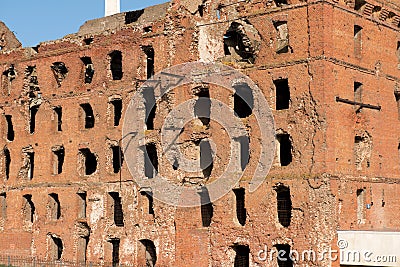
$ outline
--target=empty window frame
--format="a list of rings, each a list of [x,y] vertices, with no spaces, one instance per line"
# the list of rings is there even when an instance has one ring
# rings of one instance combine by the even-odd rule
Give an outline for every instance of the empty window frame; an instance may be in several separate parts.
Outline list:
[[[32,201],[32,195],[28,194],[27,194],[23,196],[23,219],[24,221],[33,223],[35,211],[35,207],[33,202]]]
[[[276,188],[277,196],[277,207],[278,219],[281,225],[285,227],[289,226],[291,222],[292,204],[291,198],[290,191],[289,187],[283,186],[279,186]]]
[[[84,123],[84,128],[86,129],[93,128],[95,123],[95,119],[92,107],[89,103],[82,103],[84,104],[80,104],[81,110],[82,108]]]
[[[122,116],[122,99],[117,98],[111,100],[110,103],[112,107],[113,121],[113,126],[118,126],[120,125],[120,121]]]
[[[112,145],[114,146],[111,146],[112,155],[112,159],[113,173],[119,173],[123,162],[123,154],[122,149],[121,147],[117,145]]]
[[[3,72],[2,74],[1,80],[3,83],[3,88],[2,88],[5,95],[10,95],[11,91],[11,87],[12,81],[16,78],[16,74],[15,69],[13,64],[11,64],[8,69]]]
[[[213,214],[214,211],[212,202],[211,202],[209,194],[207,189],[206,188],[202,188],[202,191],[198,194],[200,194],[201,206],[201,210],[202,226],[204,227],[208,227],[211,225]]]
[[[211,107],[211,103],[209,89],[205,87],[200,87],[197,93],[194,94],[199,98],[196,101],[194,108],[194,115],[200,119],[203,125],[208,126],[210,122]]]
[[[237,189],[233,189],[234,195],[235,193],[236,212],[236,216],[239,223],[243,226],[245,225],[246,221],[246,217],[245,198],[245,189],[243,188],[239,188]]]
[[[123,219],[124,219],[122,206],[121,197],[120,197],[118,192],[109,192],[112,202],[111,205],[111,210],[113,219],[116,226],[124,226],[124,222]]]
[[[288,134],[282,133],[284,134],[277,134],[278,148],[278,157],[280,164],[280,166],[288,166],[292,161],[292,144],[290,135]]]
[[[78,219],[84,219],[86,218],[87,200],[87,193],[85,192],[79,192],[78,194],[77,192],[78,206]]]
[[[86,84],[90,84],[92,81],[93,77],[95,70],[94,72],[94,67],[92,61],[90,57],[82,57],[81,60],[84,66],[84,81]]]
[[[274,0],[275,3],[277,7],[283,6],[288,4],[287,0]]]
[[[354,9],[357,11],[362,11],[363,7],[365,6],[366,2],[365,0],[355,0],[355,4]]]
[[[211,175],[213,168],[214,164],[213,163],[213,152],[209,141],[206,140],[202,140],[199,145],[200,147],[200,168],[202,169],[203,177],[208,179]]]
[[[54,193],[50,193],[52,194],[49,194],[48,207],[48,212],[49,220],[56,220],[60,219],[61,215],[61,208],[59,199],[58,194]]]
[[[6,197],[6,193],[0,193],[0,215],[2,220],[6,220],[7,218],[7,206]]]
[[[245,29],[245,25],[236,22],[232,22],[229,28],[223,37],[224,43],[224,52],[225,56],[229,56],[234,59],[238,61],[247,62],[253,64],[255,60],[256,56],[256,50],[252,42],[249,42],[249,37],[248,37]],[[217,10],[217,16],[221,15],[220,14],[220,10]]]
[[[56,130],[58,131],[62,131],[62,107],[58,106],[53,108],[55,117],[56,119]]]
[[[90,175],[96,172],[97,168],[97,156],[93,153],[87,148],[83,148],[79,150],[79,152],[81,160],[82,167],[84,168],[84,175]]]
[[[234,99],[234,111],[236,116],[240,118],[245,118],[251,115],[254,104],[254,102],[252,90],[247,84],[243,83],[242,84],[238,84],[233,86],[235,90]]]
[[[63,252],[63,248],[64,249],[62,240],[58,237],[54,236],[50,236],[51,241],[50,244],[50,259],[54,261],[56,261],[61,260]]]
[[[11,159],[11,155],[9,149],[6,147],[5,146],[3,150],[4,160],[4,170],[5,178],[7,181],[10,177],[10,173]]]
[[[233,248],[235,252],[234,265],[234,267],[249,267],[249,255],[250,251],[248,246],[246,245],[235,245]]]
[[[289,108],[290,100],[290,91],[288,83],[288,79],[279,79],[273,81],[275,86],[276,92],[276,110],[282,110],[287,109]]]
[[[362,83],[358,82],[354,82],[354,101],[360,103],[362,103]]]
[[[65,64],[64,62],[54,62],[52,66],[51,67],[52,70],[58,85],[59,88],[66,77],[68,73],[68,69]]]
[[[400,41],[397,41],[397,47],[396,52],[397,60],[398,64],[400,64]],[[398,65],[398,70],[400,66]]]
[[[112,246],[112,267],[118,267],[119,265],[119,257],[120,243],[120,239],[112,239],[108,242],[110,242]]]
[[[248,164],[250,159],[250,140],[248,136],[242,136],[238,138],[238,140],[240,147],[240,160],[241,170],[244,171]]]
[[[365,190],[363,189],[357,189],[356,193],[357,201],[357,220],[358,224],[360,224],[364,223],[366,218],[365,203]]]
[[[293,267],[293,262],[291,258],[291,249],[290,245],[286,244],[276,244],[275,247],[277,251],[277,258],[278,266],[281,267]]]
[[[362,45],[362,27],[358,25],[354,25],[354,54],[356,58],[360,58],[361,57]]]
[[[39,105],[35,105],[35,106],[30,107],[30,112],[29,129],[31,134],[33,134],[35,132],[36,124],[36,116],[39,109]]]
[[[61,174],[63,171],[63,167],[65,155],[65,150],[63,146],[54,146],[53,148],[52,146],[53,158],[53,173],[54,175]]]
[[[114,80],[121,80],[123,76],[122,65],[122,53],[119,51],[114,51],[109,54],[110,58],[110,67],[113,81]]]
[[[139,255],[139,259],[140,263],[144,263],[145,260],[145,266],[156,266],[157,257],[156,248],[152,240],[143,239],[139,241],[140,242],[142,246],[141,253],[142,253],[144,249],[144,255]],[[144,257],[144,261],[143,259]]]
[[[154,178],[156,175],[158,171],[158,158],[156,145],[153,143],[148,143],[150,144],[146,144],[144,153],[145,163],[144,165],[145,169],[145,176],[148,178]]]
[[[154,203],[152,192],[144,191],[142,191],[141,194],[143,196],[147,199],[147,213],[150,214],[154,215],[153,201]]]
[[[23,151],[23,165],[21,169],[22,172],[24,177],[30,180],[32,180],[34,176],[34,172],[35,158],[34,156],[35,154],[32,150],[30,146],[27,150]]]
[[[400,91],[397,91],[397,89],[394,93],[395,97],[395,99],[397,106],[398,120],[400,120]]]
[[[8,141],[14,141],[15,136],[13,124],[12,119],[12,115],[5,115],[5,117],[7,125],[7,132],[6,137]]]
[[[273,23],[277,33],[276,46],[276,53],[280,54],[283,53],[288,53],[289,51],[289,39],[288,26],[287,21],[277,21]]]
[[[91,37],[83,39],[84,44],[87,45],[91,45],[89,44],[93,43],[94,39],[93,37]]]
[[[152,46],[143,46],[142,48],[146,56],[146,69],[147,79],[151,78],[154,74],[154,65],[155,61],[154,57],[155,55],[154,50]]]
[[[156,101],[154,93],[154,88],[150,87],[148,87],[143,90],[143,95],[145,107],[145,113],[146,111],[145,117],[146,129],[149,130],[153,130],[154,128],[154,122],[156,110]]]

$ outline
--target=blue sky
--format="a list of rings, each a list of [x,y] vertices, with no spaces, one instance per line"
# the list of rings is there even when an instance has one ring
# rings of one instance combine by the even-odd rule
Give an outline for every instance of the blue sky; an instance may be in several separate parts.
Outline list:
[[[87,20],[98,18],[104,16],[104,0],[35,0],[9,0],[7,1],[2,1],[0,11],[0,20],[4,22],[16,35],[24,47],[35,46],[43,41],[53,40],[58,39],[68,34],[77,32],[80,26]],[[167,0],[121,0],[121,12],[126,11],[141,9],[145,7],[161,3],[167,2]]]

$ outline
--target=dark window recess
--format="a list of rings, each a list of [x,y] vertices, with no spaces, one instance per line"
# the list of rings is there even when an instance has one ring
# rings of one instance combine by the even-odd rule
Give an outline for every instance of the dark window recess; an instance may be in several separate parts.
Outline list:
[[[77,193],[78,197],[78,217],[79,219],[83,219],[86,218],[87,200],[87,193],[85,192],[79,192],[81,193]]]
[[[112,245],[112,267],[119,267],[119,255],[120,243],[120,239],[113,239],[109,241]]]
[[[148,214],[154,214],[153,203],[153,197],[151,192],[141,192],[141,195],[146,197],[148,201]]]
[[[277,258],[278,266],[281,267],[291,267],[293,266],[293,262],[291,258],[290,259],[291,253],[290,255],[291,249],[290,245],[286,244],[276,244],[275,247],[277,251]]]
[[[94,173],[96,171],[97,167],[97,158],[95,154],[90,151],[90,149],[86,148],[82,148],[84,149],[80,149],[80,152],[83,157],[83,163],[85,171],[85,175],[90,175]]]
[[[113,80],[121,80],[123,76],[122,65],[122,53],[119,51],[114,51],[109,54],[110,58],[110,64],[111,72]]]
[[[241,170],[244,171],[248,164],[250,159],[250,149],[249,144],[250,146],[250,141],[248,136],[242,136],[238,138],[238,139],[240,146],[240,158]]]
[[[35,131],[36,125],[36,116],[39,109],[39,105],[34,106],[30,107],[30,122],[29,126],[30,132],[32,135]]]
[[[245,62],[254,63],[255,59],[255,50],[250,40],[247,36],[245,31],[243,25],[236,22],[232,22],[229,29],[225,34],[223,38],[224,38],[224,50],[225,56],[231,56],[234,58]],[[218,17],[218,10],[217,15]]]
[[[155,55],[153,47],[149,46],[143,46],[142,48],[144,52],[146,55],[146,67],[147,79],[151,78],[154,74],[154,71]]]
[[[277,7],[278,5],[278,7],[281,6],[286,5],[289,3],[285,0],[274,0],[274,1]]]
[[[204,178],[209,178],[211,175],[213,168],[213,160],[212,149],[210,144],[209,141],[206,141],[202,140],[199,145],[200,145],[200,167],[202,170]]]
[[[203,187],[201,192],[198,194],[200,194],[201,206],[201,210],[202,226],[205,227],[209,227],[212,221],[213,213],[213,205],[211,202],[208,191],[207,189]]]
[[[138,21],[139,18],[143,15],[144,11],[144,9],[140,10],[138,10],[126,12],[125,15],[125,24],[129,24]]]
[[[84,74],[85,78],[84,79],[85,83],[90,84],[92,81],[93,77],[95,70],[94,72],[94,67],[92,61],[90,57],[82,57],[81,59],[84,65]]]
[[[284,186],[280,186],[276,188],[277,196],[277,205],[278,219],[281,225],[285,227],[287,227],[290,225],[291,221],[292,204],[291,199],[290,191],[289,187]]]
[[[68,73],[68,70],[64,62],[54,62],[52,66],[51,67],[52,70],[58,85],[60,87],[62,82],[66,77]]]
[[[61,215],[61,209],[60,202],[58,196],[59,195],[55,193],[51,193],[50,195],[49,193],[49,215],[51,220],[56,220],[60,219]]]
[[[120,121],[122,116],[122,99],[114,99],[110,101],[110,102],[113,108],[113,124],[114,126],[118,126],[120,125]]]
[[[0,206],[1,218],[2,220],[6,220],[7,216],[7,206],[6,197],[6,193],[1,193],[0,196]]]
[[[123,212],[121,200],[121,197],[120,197],[118,192],[110,192],[109,194],[113,200],[112,206],[113,212],[113,216],[114,222],[116,226],[124,226],[123,217]]]
[[[10,141],[14,141],[15,133],[14,134],[14,129],[12,121],[12,115],[5,115],[6,120],[7,124],[7,140]]]
[[[238,84],[233,86],[235,90],[234,99],[234,111],[236,116],[240,118],[245,118],[251,115],[254,104],[254,101],[252,91],[250,87],[246,84]]]
[[[30,180],[32,180],[34,175],[34,152],[27,152],[25,155],[27,163],[28,170],[27,174],[27,178]]]
[[[198,10],[200,17],[203,17],[204,15],[204,11],[205,5],[203,4],[198,6]]]
[[[288,79],[277,79],[279,80],[274,80],[274,83],[276,91],[276,110],[282,110],[287,109],[289,108],[290,100],[290,91],[288,83]]]
[[[151,266],[155,266],[157,259],[156,248],[153,242],[150,240],[144,239],[146,240],[140,240],[140,241],[143,245],[145,248],[145,255],[146,266],[151,267]]]
[[[53,242],[53,246],[52,250],[53,256],[53,260],[61,260],[63,252],[63,243],[61,239],[53,236],[51,236],[51,238]]]
[[[234,189],[233,191],[235,195],[236,201],[236,215],[239,223],[243,226],[245,225],[246,221],[246,217],[245,198],[245,189],[243,188],[237,188],[239,189]]]
[[[354,53],[355,57],[361,57],[362,41],[362,27],[358,25],[354,25]]]
[[[32,201],[32,195],[28,194],[23,196],[24,200],[23,210],[24,218],[25,221],[31,222],[33,223],[35,211],[35,207],[33,202]]]
[[[152,31],[152,26],[146,26],[148,27],[144,27],[143,30],[145,33],[153,32]]]
[[[153,130],[154,128],[154,122],[156,110],[156,101],[154,93],[154,89],[150,87],[143,89],[143,95],[145,106],[145,113],[146,111],[145,121],[147,130]]]
[[[285,166],[289,165],[292,161],[292,146],[291,139],[289,134],[278,134],[277,137],[279,144],[279,156],[280,164],[281,166]]]
[[[236,253],[234,261],[234,267],[249,267],[249,255],[250,251],[248,246],[242,245],[235,245],[233,248]]]
[[[366,2],[367,1],[361,0],[355,0],[355,4],[354,9],[357,11],[361,11],[361,9],[365,6]]]
[[[78,242],[78,248],[77,252],[78,256],[78,262],[79,266],[88,266],[86,265],[87,257],[87,248],[89,241],[89,236],[81,237],[80,235]]]
[[[277,21],[273,23],[277,33],[277,37],[276,42],[277,42],[276,47],[276,53],[280,54],[283,53],[288,53],[289,51],[289,37],[287,21]]]
[[[400,91],[397,91],[397,89],[394,93],[397,106],[398,118],[399,121],[400,119]]]
[[[397,60],[400,64],[400,41],[397,41],[397,47],[396,52]],[[399,70],[399,65],[398,68]]]
[[[89,45],[93,43],[94,39],[91,37],[83,39],[83,41],[85,45]]]
[[[123,152],[120,146],[111,146],[111,148],[113,156],[112,160],[113,166],[113,172],[115,173],[119,173],[123,162]]]
[[[58,106],[60,107],[54,107],[54,111],[56,118],[56,124],[57,122],[56,126],[57,131],[62,131],[62,107]]]
[[[13,64],[11,64],[8,69],[3,72],[2,75],[3,73],[2,81],[4,81],[3,88],[4,91],[3,91],[6,95],[10,95],[11,91],[11,85],[12,81],[16,78],[16,74],[15,69]]]
[[[25,70],[24,86],[28,91],[29,97],[36,97],[35,92],[40,91],[40,89],[38,85],[38,82],[36,70],[36,66],[27,66]]]
[[[11,155],[9,149],[6,147],[5,146],[3,150],[4,156],[4,162],[5,176],[6,180],[8,180],[10,176],[10,171],[11,159]]]
[[[80,105],[83,111],[84,115],[84,125],[86,129],[93,128],[95,123],[95,119],[94,115],[93,110],[90,104],[86,103]]]
[[[52,148],[54,155],[54,159],[55,157],[53,169],[53,174],[61,174],[63,170],[63,166],[65,157],[65,152],[64,147],[60,146],[59,146]]]
[[[145,172],[145,176],[149,178],[154,178],[156,175],[158,171],[158,158],[156,145],[154,143],[150,143],[145,146]]]
[[[197,93],[195,94],[198,98],[195,104],[194,109],[194,115],[200,119],[203,125],[208,126],[210,122],[211,106],[211,102],[210,98],[209,89],[207,88],[201,87]]]
[[[357,102],[361,103],[362,101],[362,83],[358,82],[354,82],[354,101]]]

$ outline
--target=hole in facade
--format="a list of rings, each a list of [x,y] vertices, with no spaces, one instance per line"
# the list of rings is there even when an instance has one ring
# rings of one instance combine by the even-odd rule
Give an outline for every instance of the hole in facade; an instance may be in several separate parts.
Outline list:
[[[201,193],[200,191],[201,210],[202,226],[204,227],[208,227],[211,225],[213,214],[213,205],[211,202],[209,194],[207,189],[203,187]]]
[[[154,93],[154,89],[150,87],[144,89],[143,91],[143,95],[145,106],[145,113],[146,111],[145,121],[147,130],[153,130],[154,128],[154,124],[156,109],[156,101]]]
[[[280,166],[288,166],[292,161],[292,144],[290,135],[285,133],[283,134],[277,134],[278,146],[278,157],[280,164]]]
[[[129,24],[135,22],[137,22],[139,18],[143,15],[144,11],[144,9],[140,10],[138,10],[126,12],[125,15],[125,24]]]
[[[209,178],[211,175],[213,168],[213,155],[211,146],[209,142],[210,141],[202,140],[199,145],[200,147],[200,167],[202,170],[204,178]]]
[[[149,178],[154,178],[156,175],[158,171],[158,158],[156,145],[154,143],[150,143],[145,146],[144,156],[145,158],[145,176]]]
[[[113,172],[115,173],[119,173],[123,162],[123,154],[122,150],[120,146],[114,146],[116,145],[112,146],[111,145],[112,155],[112,160]]]
[[[120,121],[122,116],[122,99],[119,99],[117,98],[110,101],[110,102],[112,106],[113,110],[113,126],[118,126],[120,125]]]
[[[198,98],[196,101],[194,108],[194,115],[198,118],[199,118],[203,125],[208,126],[210,122],[211,107],[211,103],[209,89],[206,87],[199,87],[194,90],[196,90],[195,94]]]
[[[114,80],[121,80],[123,76],[122,67],[122,53],[119,51],[114,51],[109,54],[110,58],[110,67],[113,81]]]
[[[6,197],[6,193],[1,193],[0,196],[0,206],[1,218],[3,221],[7,219],[7,206]]]
[[[57,237],[53,236],[51,236],[51,244],[50,251],[51,255],[50,256],[53,261],[61,260],[63,252],[63,243],[61,239]]]
[[[123,217],[123,212],[121,198],[118,192],[109,192],[110,197],[112,198],[111,209],[114,222],[115,225],[118,226],[124,226]]]
[[[56,174],[61,174],[63,171],[63,167],[65,155],[65,150],[63,146],[54,146],[53,148],[52,146],[53,158],[53,174],[58,175]]]
[[[56,130],[58,131],[62,131],[62,107],[58,106],[53,108],[56,119]]]
[[[68,73],[68,70],[64,62],[54,62],[52,66],[51,67],[52,70],[58,85],[59,88],[66,77]]]
[[[234,263],[234,267],[249,267],[249,255],[250,251],[248,246],[246,245],[235,245],[233,248],[236,254],[235,256]]]
[[[86,218],[87,200],[87,193],[85,192],[79,192],[78,194],[77,192],[78,200],[78,219],[84,219]]]
[[[59,199],[58,194],[54,193],[50,193],[52,194],[49,194],[49,201],[48,205],[49,219],[52,220],[56,220],[60,219],[61,215],[61,208]]]
[[[14,134],[14,129],[12,121],[12,115],[5,115],[7,126],[7,140],[10,141],[14,141],[15,133]]]
[[[247,62],[253,64],[255,60],[256,55],[256,51],[259,45],[258,38],[254,40],[250,39],[247,35],[246,30],[252,33],[256,33],[253,35],[258,35],[257,31],[255,30],[253,26],[245,22],[242,24],[236,22],[232,22],[229,28],[223,37],[224,41],[224,52],[225,56],[229,56],[236,61],[242,61]]]
[[[234,195],[235,193],[236,207],[236,216],[239,223],[243,226],[245,225],[246,221],[246,217],[245,198],[245,189],[243,188],[239,188],[237,189],[233,189]]]
[[[254,104],[253,94],[251,88],[246,84],[239,84],[232,86],[235,90],[234,99],[234,111],[236,116],[240,118],[245,118],[251,115]]]
[[[120,239],[112,239],[108,242],[110,242],[112,246],[112,267],[119,267],[119,257],[120,243]]]
[[[90,57],[82,57],[81,60],[84,65],[84,81],[86,84],[90,84],[92,81],[95,70],[94,72],[94,66]]]
[[[357,102],[362,103],[362,83],[358,82],[354,82],[354,101]]]
[[[354,25],[354,54],[357,58],[361,57],[362,41],[362,27],[358,25]]]
[[[29,127],[31,135],[32,134],[35,132],[36,126],[36,116],[39,109],[39,105],[35,105],[30,107],[30,121]]]
[[[285,227],[289,226],[291,222],[292,204],[291,198],[290,191],[289,187],[283,186],[281,185],[275,188],[275,189],[277,193],[277,205],[278,219],[281,225]]]
[[[278,244],[274,246],[278,252],[277,253],[278,256],[277,257],[278,266],[281,267],[291,267],[293,266],[293,262],[291,258],[290,257],[291,248],[290,245],[286,244]]]
[[[147,79],[151,78],[154,74],[155,68],[154,69],[155,59],[155,54],[154,50],[152,46],[143,46],[142,48],[146,56],[146,71]]]
[[[275,23],[274,21],[274,26],[277,32],[276,47],[276,53],[280,54],[283,53],[288,53],[289,51],[289,37],[287,21],[276,21]]]
[[[32,201],[32,195],[28,194],[23,196],[23,202],[24,200],[23,209],[23,215],[24,221],[28,222],[33,223],[35,211],[35,207],[33,202]]]
[[[84,126],[86,129],[93,128],[95,123],[95,119],[94,115],[93,110],[90,104],[86,103],[82,104],[80,106],[83,112],[84,120]]]
[[[274,83],[276,91],[276,110],[282,110],[287,109],[289,108],[290,100],[290,91],[288,83],[288,79],[277,79],[279,80],[274,80]]]
[[[4,158],[4,168],[5,178],[7,181],[10,177],[10,173],[11,159],[11,155],[9,149],[6,147],[5,146],[3,150]]]
[[[96,172],[97,168],[97,158],[95,154],[90,151],[90,149],[86,148],[84,148],[79,150],[80,158],[81,158],[81,162],[84,168],[84,175],[90,175]]]

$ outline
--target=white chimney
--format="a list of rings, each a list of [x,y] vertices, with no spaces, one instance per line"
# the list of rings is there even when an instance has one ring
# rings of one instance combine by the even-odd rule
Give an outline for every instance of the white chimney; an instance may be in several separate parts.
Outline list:
[[[120,13],[120,0],[105,0],[105,16],[108,16],[113,15],[119,13]]]

